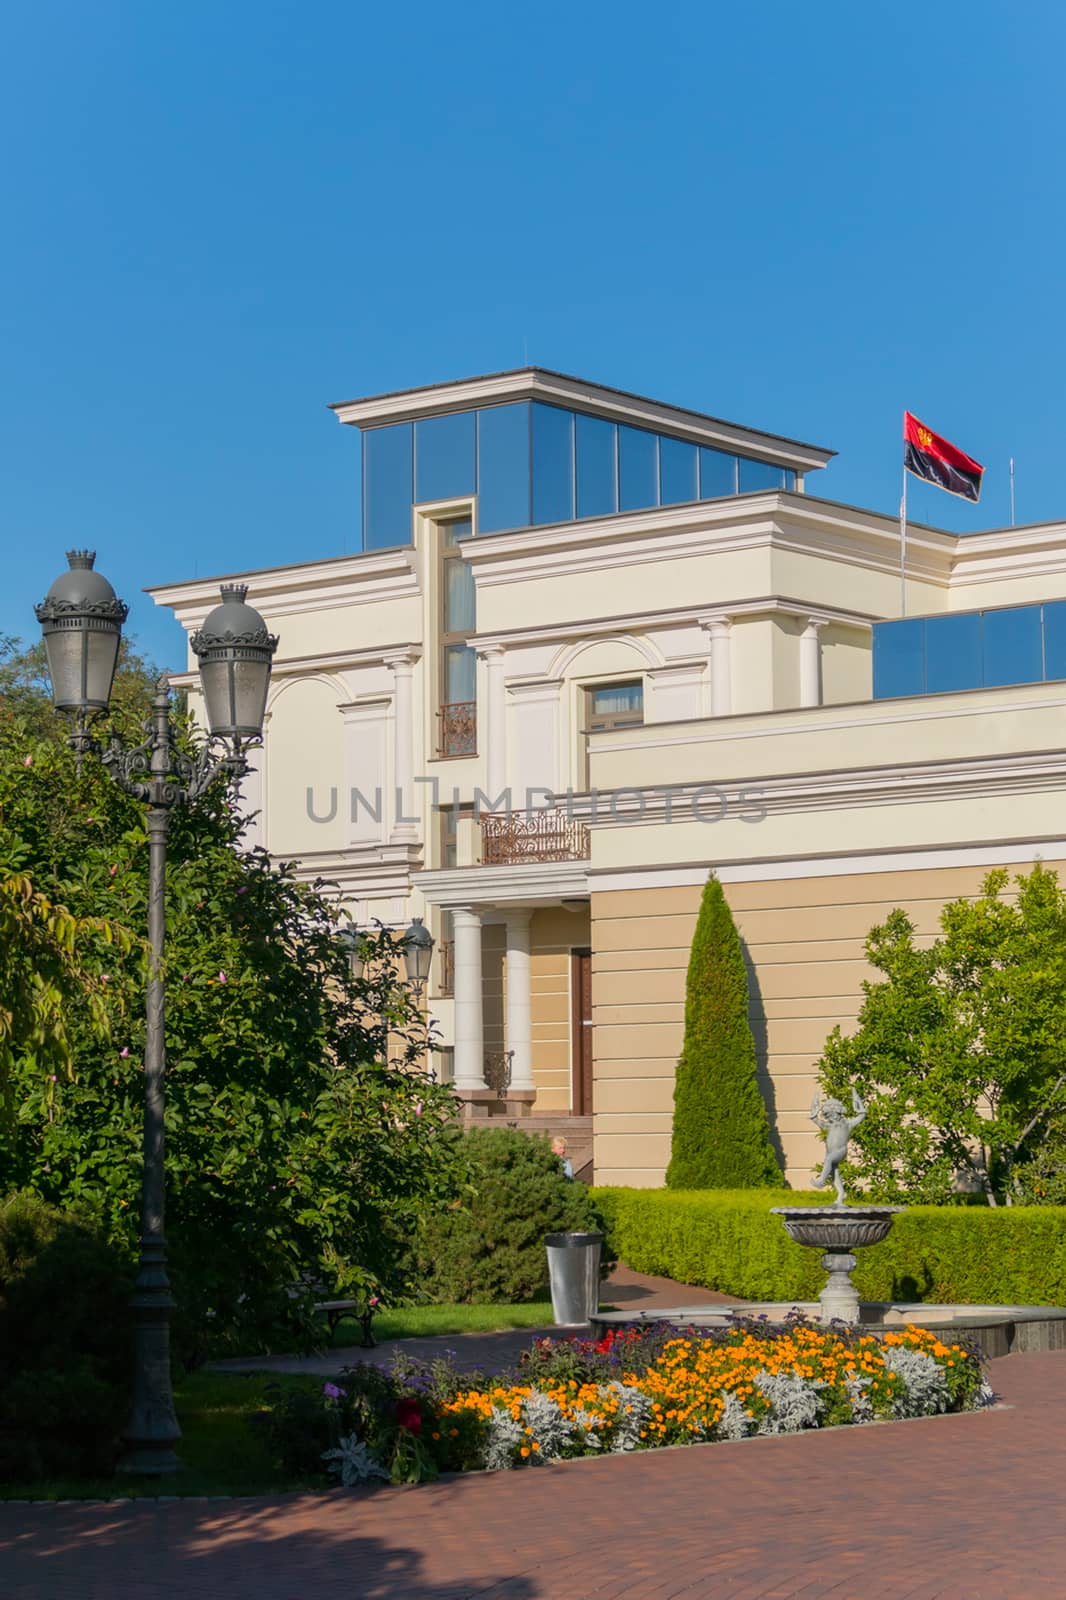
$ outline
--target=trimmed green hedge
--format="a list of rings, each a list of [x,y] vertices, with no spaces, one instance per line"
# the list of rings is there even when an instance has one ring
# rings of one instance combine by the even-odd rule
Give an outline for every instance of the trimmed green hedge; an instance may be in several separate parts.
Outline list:
[[[791,1242],[780,1219],[769,1214],[771,1206],[828,1204],[826,1195],[788,1190],[684,1191],[601,1188],[592,1193],[607,1223],[614,1252],[633,1269],[753,1300],[808,1300],[816,1298],[825,1279],[818,1251]],[[900,1214],[885,1242],[860,1251],[854,1279],[864,1299],[987,1304],[1066,1304],[1066,1206],[996,1208],[961,1206],[957,1207],[913,1207]]]

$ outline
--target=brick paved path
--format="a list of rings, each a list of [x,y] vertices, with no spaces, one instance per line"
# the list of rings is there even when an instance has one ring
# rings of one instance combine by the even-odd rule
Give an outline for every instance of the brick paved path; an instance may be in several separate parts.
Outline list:
[[[12,1600],[359,1600],[738,1600],[1066,1600],[1066,1473],[1066,1352],[1014,1356],[992,1364],[992,1381],[1010,1408],[972,1415],[583,1461],[504,1475],[479,1475],[417,1489],[241,1501],[68,1506],[0,1505],[0,1596]]]

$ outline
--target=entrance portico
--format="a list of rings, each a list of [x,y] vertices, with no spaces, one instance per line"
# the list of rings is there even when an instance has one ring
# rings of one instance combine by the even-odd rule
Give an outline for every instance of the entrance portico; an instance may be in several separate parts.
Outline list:
[[[452,930],[451,994],[433,1004],[445,1039],[451,1034],[454,1087],[472,1115],[523,1117],[547,1111],[565,1117],[577,1109],[570,1087],[574,1062],[580,1060],[581,1042],[573,1039],[572,952],[588,948],[588,893],[584,863],[566,862],[420,872],[417,883],[428,905],[450,915]]]

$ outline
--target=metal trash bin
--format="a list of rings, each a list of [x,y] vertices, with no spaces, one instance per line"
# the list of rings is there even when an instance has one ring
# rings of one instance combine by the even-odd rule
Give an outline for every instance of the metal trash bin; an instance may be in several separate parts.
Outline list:
[[[596,1314],[599,1297],[601,1249],[605,1236],[598,1232],[549,1233],[545,1238],[554,1324],[561,1327],[586,1326]]]

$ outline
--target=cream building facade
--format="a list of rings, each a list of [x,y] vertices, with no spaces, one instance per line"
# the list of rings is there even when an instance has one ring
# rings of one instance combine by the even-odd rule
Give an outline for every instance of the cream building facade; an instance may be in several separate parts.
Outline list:
[[[749,958],[751,1011],[766,1096],[790,1181],[804,1183],[819,1148],[807,1118],[817,1060],[832,1026],[853,1027],[862,997],[864,935],[894,905],[904,905],[928,937],[947,898],[975,891],[990,866],[1065,861],[1066,523],[961,536],[912,525],[907,542],[906,620],[900,620],[899,530],[895,520],[812,494],[831,452],[543,370],[523,370],[337,405],[339,422],[363,433],[363,553],[242,574],[255,605],[279,635],[264,748],[244,789],[256,839],[307,876],[331,879],[357,922],[398,926],[421,914],[439,941],[429,1000],[444,1046],[440,1063],[475,1116],[503,1116],[569,1134],[576,1164],[603,1182],[659,1185],[669,1154],[673,1077],[682,1034],[685,968],[701,889],[711,870],[723,881]],[[151,590],[193,633],[217,600],[217,578]]]

